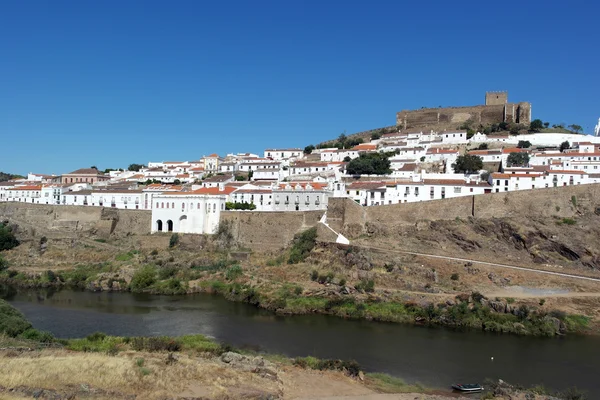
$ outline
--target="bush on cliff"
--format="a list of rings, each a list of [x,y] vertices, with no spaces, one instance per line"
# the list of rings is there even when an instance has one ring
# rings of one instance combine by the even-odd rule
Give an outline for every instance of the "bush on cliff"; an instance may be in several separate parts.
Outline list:
[[[295,264],[304,261],[316,244],[317,230],[315,226],[295,236],[288,260],[288,264]]]
[[[24,339],[32,340],[40,342],[51,342],[55,339],[50,333],[41,331],[34,329],[29,321],[25,318],[23,314],[4,300],[0,300],[0,335],[6,335],[10,337],[18,337]]]
[[[12,228],[8,226],[4,223],[0,223],[0,251],[9,250],[19,245],[19,242],[12,232]]]
[[[132,278],[130,285],[130,290],[133,292],[139,292],[143,291],[151,286],[156,282],[156,278],[157,272],[155,266],[147,265],[136,271]]]

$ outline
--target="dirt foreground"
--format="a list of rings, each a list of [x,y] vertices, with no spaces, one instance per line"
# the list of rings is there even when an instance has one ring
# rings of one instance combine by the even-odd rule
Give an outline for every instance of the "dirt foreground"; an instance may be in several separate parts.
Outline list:
[[[341,372],[309,370],[263,359],[238,355],[228,358],[179,353],[174,358],[167,353],[152,353],[128,351],[113,355],[98,353],[83,353],[60,349],[29,351],[21,349],[0,349],[0,363],[2,370],[0,377],[0,399],[23,399],[28,398],[51,399],[150,399],[368,399],[443,399],[455,396],[433,394],[411,393],[385,394],[371,388],[359,378],[352,378]]]

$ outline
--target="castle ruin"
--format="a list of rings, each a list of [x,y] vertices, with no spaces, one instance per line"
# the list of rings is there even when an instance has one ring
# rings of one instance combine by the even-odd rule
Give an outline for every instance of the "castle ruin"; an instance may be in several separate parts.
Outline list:
[[[430,128],[439,130],[446,129],[456,129],[469,120],[474,126],[496,124],[503,122],[529,125],[531,121],[531,106],[530,102],[508,103],[508,92],[502,91],[500,92],[485,92],[485,105],[457,107],[431,108],[423,108],[419,110],[403,110],[397,113],[396,124],[400,129],[413,129]]]

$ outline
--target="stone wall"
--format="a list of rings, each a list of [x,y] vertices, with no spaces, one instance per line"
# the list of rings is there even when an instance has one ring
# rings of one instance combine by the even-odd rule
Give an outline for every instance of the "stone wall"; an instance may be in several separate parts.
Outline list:
[[[226,211],[221,213],[221,222],[229,220],[232,224],[232,232],[236,241],[241,245],[256,251],[275,251],[288,246],[291,242],[295,234],[312,227],[316,226],[324,213],[323,211],[291,212],[274,212]]]
[[[459,218],[465,219],[472,216],[478,218],[510,217],[517,218],[530,218],[533,214],[537,218],[572,217],[583,212],[600,212],[600,185],[584,185],[489,194],[423,202],[388,205],[372,207],[363,207],[346,198],[334,198],[329,200],[328,213],[328,221],[332,228],[351,239],[367,233],[371,230],[385,227],[388,232],[393,232],[394,226],[414,224],[422,220],[445,220]]]
[[[0,220],[8,220],[19,225],[21,230],[26,231],[35,236],[38,231],[47,237],[58,238],[65,238],[76,237],[80,234],[85,233],[101,237],[107,237],[112,235],[145,234],[149,232],[151,221],[151,212],[144,210],[125,210],[99,207],[42,205],[8,202],[1,202],[0,207]]]
[[[524,124],[529,124],[531,115],[531,107],[529,103],[509,103],[505,104],[482,105],[463,107],[431,108],[426,108],[418,110],[403,110],[397,113],[396,118],[397,125],[402,129],[412,129],[427,128],[438,129],[457,129],[460,125],[469,120],[473,121],[474,125],[486,125],[495,124],[503,122],[516,122]]]

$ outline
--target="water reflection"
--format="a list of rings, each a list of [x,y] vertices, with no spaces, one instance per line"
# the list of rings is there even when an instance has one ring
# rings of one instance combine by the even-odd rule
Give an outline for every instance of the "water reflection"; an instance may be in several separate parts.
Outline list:
[[[391,373],[412,382],[418,381],[428,385],[445,387],[453,381],[482,381],[488,377],[526,385],[538,383],[559,389],[570,386],[585,388],[600,399],[600,383],[595,377],[600,364],[600,340],[595,337],[570,337],[562,339],[519,337],[470,331],[460,332],[437,328],[416,327],[396,324],[345,320],[338,318],[316,315],[284,317],[244,304],[229,302],[219,297],[208,295],[178,296],[153,296],[145,294],[112,293],[27,291],[19,292],[9,288],[0,288],[0,293],[25,314],[37,328],[48,330],[60,337],[81,337],[97,331],[124,336],[151,335],[178,335],[200,333],[238,346],[295,356],[313,355],[320,357],[355,359],[367,369]]]

